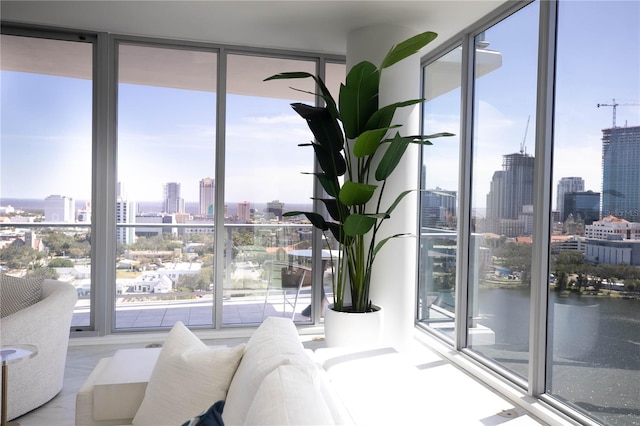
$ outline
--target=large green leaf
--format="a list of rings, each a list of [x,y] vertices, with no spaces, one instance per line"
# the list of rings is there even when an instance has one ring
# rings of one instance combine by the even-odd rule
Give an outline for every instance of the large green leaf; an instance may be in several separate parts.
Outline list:
[[[347,246],[352,244],[354,240],[353,236],[350,236],[345,233],[343,224],[339,223],[331,222],[327,222],[328,229],[329,229],[338,242],[344,246]]]
[[[436,38],[438,34],[428,31],[430,32],[425,32],[412,37],[404,41],[393,47],[392,47],[383,60],[381,64],[380,69],[386,68],[416,53],[425,46]]]
[[[306,216],[308,220],[312,223],[312,225],[321,230],[325,231],[329,229],[329,223],[325,221],[323,217],[319,214],[314,212],[290,211],[292,212],[287,212],[282,215],[285,216],[295,216],[302,215]]]
[[[365,127],[366,130],[370,130],[383,128],[387,128],[391,126],[391,122],[395,113],[398,108],[404,107],[416,104],[422,102],[421,98],[407,101],[398,102],[382,107],[374,113],[366,124]],[[392,126],[395,127],[400,127],[398,126]]]
[[[333,98],[330,92],[321,78],[308,72],[285,72],[273,75],[263,80],[264,81],[284,79],[313,78],[321,91],[320,96],[324,99],[328,109],[333,117],[336,119],[339,117],[335,100]],[[302,92],[309,93],[311,92],[294,89]],[[314,92],[310,94],[316,95]]]
[[[330,199],[323,199],[313,198],[322,202],[325,206],[328,212],[332,219],[339,222],[343,222],[350,214],[348,208],[341,203],[337,200],[332,198]]]
[[[380,74],[377,68],[371,62],[363,61],[353,67],[347,75],[345,84],[340,87],[339,101],[340,118],[343,124],[345,134],[348,139],[355,139],[364,129],[365,125],[371,116],[378,108],[378,104],[379,82]]]
[[[353,152],[356,157],[363,157],[374,154],[378,148],[381,141],[387,132],[389,128],[384,128],[382,129],[368,130],[359,135],[356,139],[353,146]]]
[[[339,193],[339,199],[344,205],[348,206],[361,205],[367,203],[372,197],[377,187],[374,185],[367,184],[350,181],[345,181]]]
[[[340,152],[333,151],[333,152],[327,150],[319,144],[313,143],[312,145],[314,149],[316,157],[321,168],[324,171],[325,175],[333,179],[343,175],[346,171],[346,161]]]
[[[345,220],[344,225],[344,231],[346,234],[351,236],[364,235],[375,225],[377,218],[369,215],[356,214],[352,214]]]
[[[342,150],[344,145],[344,136],[337,120],[334,118],[326,107],[320,107],[312,106],[301,103],[294,103],[290,105],[301,117],[305,119],[317,142],[325,149],[329,151],[334,152]]]
[[[327,194],[337,199],[340,189],[340,185],[337,179],[337,176],[330,176],[325,173],[313,173],[303,172],[303,174],[310,174],[316,176],[319,182]]]
[[[437,133],[428,135],[421,135],[411,136],[412,138],[425,140],[443,137],[448,137],[455,136],[455,134],[454,133],[444,132],[439,132],[441,133]]]
[[[409,236],[411,235],[407,233],[402,233],[400,234],[396,234],[385,238],[377,243],[373,251],[372,255],[375,257],[375,256],[384,245],[390,240],[394,238]]]
[[[403,138],[397,132],[390,144],[379,163],[375,173],[376,180],[380,181],[384,181],[390,176],[397,166],[402,158],[411,140],[410,138]]]
[[[399,194],[391,205],[387,210],[386,213],[387,217],[391,217],[390,216],[393,211],[404,197],[410,193],[415,191],[417,190],[405,190]]]

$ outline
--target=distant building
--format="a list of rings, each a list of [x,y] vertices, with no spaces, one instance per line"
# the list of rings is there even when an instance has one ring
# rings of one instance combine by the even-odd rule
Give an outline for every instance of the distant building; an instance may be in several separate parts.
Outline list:
[[[560,219],[563,223],[567,218],[568,214],[565,213],[564,202],[564,194],[571,192],[584,192],[584,180],[580,177],[575,177],[564,177],[559,180],[556,195],[556,209],[560,215]]]
[[[16,212],[14,207],[10,205],[6,206],[0,206],[0,215],[14,214]]]
[[[242,223],[246,223],[251,221],[251,213],[250,204],[247,200],[242,202],[238,203],[237,210],[237,214],[238,222]]]
[[[51,195],[45,198],[45,222],[52,222],[75,223],[75,207],[74,200],[70,197],[59,195]]]
[[[455,228],[456,209],[457,203],[457,191],[443,190],[437,187],[436,189],[421,191],[420,206],[420,222],[422,227],[441,228],[447,228],[451,229]]]
[[[213,216],[214,212],[215,188],[215,180],[207,177],[201,180],[199,186],[199,214]]]
[[[519,219],[499,219],[497,222],[497,226],[496,233],[511,238],[526,235],[525,231],[526,221]]]
[[[175,223],[176,224],[174,215],[164,214],[138,214],[135,218],[135,223],[140,224],[158,224],[158,227],[135,227],[135,233],[136,237],[151,237],[164,234],[178,235],[176,227],[170,226]]]
[[[127,224],[136,223],[136,217],[137,205],[134,201],[129,201],[121,197],[117,197],[116,202],[116,224]],[[128,227],[116,226],[116,241],[126,245],[135,243],[135,227]]]
[[[640,223],[632,222],[613,216],[608,216],[598,221],[593,222],[593,224],[585,226],[585,235],[587,242],[585,249],[585,259],[589,262],[597,264],[613,264],[618,265],[622,264],[634,266],[640,266]]]
[[[585,192],[569,192],[565,193],[563,202],[564,208],[564,212],[563,221],[567,220],[568,216],[572,214],[575,220],[579,217],[583,219],[585,225],[589,225],[600,219],[600,194],[592,191]]]
[[[602,141],[602,169],[603,173],[602,200],[602,217],[611,215],[634,222],[640,222],[640,126],[633,127],[616,127],[602,130],[603,134]]]
[[[180,191],[181,187],[180,183],[170,182],[164,185],[164,212],[169,214],[178,213],[184,213],[185,211],[184,199],[181,196]]]
[[[129,200],[124,183],[118,181],[117,185],[116,200],[116,224],[130,224],[136,222],[137,207],[137,203]],[[126,245],[135,243],[135,228],[124,227],[116,226],[116,241]]]
[[[571,235],[584,236],[585,228],[584,220],[580,219],[581,220],[576,220],[573,215],[570,212],[567,218],[562,224],[563,226],[561,232],[566,233],[564,234]]]
[[[492,232],[504,235],[516,233],[525,230],[526,223],[522,222],[522,216],[526,206],[533,205],[533,194],[534,158],[525,152],[503,155],[503,169],[498,171],[494,172],[487,197],[487,214],[485,223],[487,228],[480,231],[485,232]],[[504,234],[505,229],[509,234]]]
[[[193,227],[188,227],[182,228],[183,234],[214,234],[214,227],[210,226],[201,226],[204,225],[209,225],[212,223],[209,215],[202,216],[200,215],[189,217],[184,223],[188,225],[193,225]]]
[[[585,259],[588,262],[598,264],[606,264],[640,266],[640,240],[630,241],[631,240],[617,241],[607,241],[589,240],[586,246]]]
[[[627,220],[610,215],[598,221],[594,221],[591,225],[585,226],[585,238],[593,240],[640,240],[640,223],[627,221]]]
[[[275,200],[268,203],[267,202],[266,213],[268,218],[270,218],[274,217],[280,219],[278,220],[282,220],[283,215],[284,203],[283,203],[278,200]]]
[[[184,275],[196,275],[201,272],[202,263],[186,262],[180,263],[166,263],[160,268],[154,271],[146,271],[132,282],[129,291],[134,292],[163,293],[167,293],[173,291],[179,278]]]
[[[559,253],[562,251],[578,251],[584,253],[586,248],[586,238],[581,236],[573,235],[565,235],[551,234],[550,248],[552,253]]]
[[[566,193],[570,193],[583,192],[585,187],[583,178],[579,177],[562,177],[558,183],[557,188],[557,210],[559,213],[561,221],[565,221],[568,215],[565,211],[565,199],[564,197]]]
[[[78,223],[87,223],[91,222],[91,203],[90,201],[86,201],[83,207],[77,210],[76,217],[76,219]]]

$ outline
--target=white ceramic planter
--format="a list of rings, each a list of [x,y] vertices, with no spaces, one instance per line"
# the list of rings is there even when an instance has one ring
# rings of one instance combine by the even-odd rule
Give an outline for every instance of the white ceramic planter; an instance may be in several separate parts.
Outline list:
[[[380,307],[373,305],[377,310],[373,312],[365,313],[357,313],[341,312],[333,310],[333,305],[329,305],[325,312],[325,318],[324,323],[326,347],[368,347],[379,346],[382,340],[383,322],[383,311]]]

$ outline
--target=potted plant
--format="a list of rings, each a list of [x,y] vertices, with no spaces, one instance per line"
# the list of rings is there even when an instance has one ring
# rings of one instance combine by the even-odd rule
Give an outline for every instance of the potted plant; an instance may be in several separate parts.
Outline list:
[[[425,136],[401,136],[398,130],[401,126],[391,123],[396,109],[421,103],[423,99],[414,99],[379,107],[379,86],[382,70],[416,53],[438,36],[432,32],[425,32],[412,37],[392,47],[378,67],[367,61],[360,62],[347,73],[345,84],[341,85],[337,103],[320,77],[306,72],[286,72],[274,75],[264,80],[313,78],[326,105],[320,107],[297,103],[292,104],[293,109],[306,121],[316,140],[299,145],[312,147],[321,171],[313,173],[326,193],[319,201],[323,203],[331,219],[327,220],[318,212],[289,211],[286,216],[305,215],[310,222],[325,233],[329,231],[340,244],[333,262],[333,305],[329,308],[339,312],[364,313],[378,310],[369,299],[372,269],[378,252],[389,239],[408,234],[399,234],[378,238],[382,223],[391,217],[391,213],[411,190],[401,191],[390,206],[382,206],[382,198],[387,180],[396,168],[409,145],[413,143],[431,145],[430,139],[451,134],[441,133]]]

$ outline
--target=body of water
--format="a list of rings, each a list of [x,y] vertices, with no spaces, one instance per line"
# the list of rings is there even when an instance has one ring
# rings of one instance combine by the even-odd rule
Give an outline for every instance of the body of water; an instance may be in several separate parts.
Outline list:
[[[640,425],[640,300],[601,296],[582,296],[574,294],[563,296],[551,291],[548,352],[551,363],[547,365],[547,390],[551,394],[600,420],[605,424],[619,426]],[[477,346],[472,349],[499,363],[524,378],[528,377],[529,323],[529,288],[512,289],[480,289],[478,296],[478,323],[495,331],[495,345]]]

